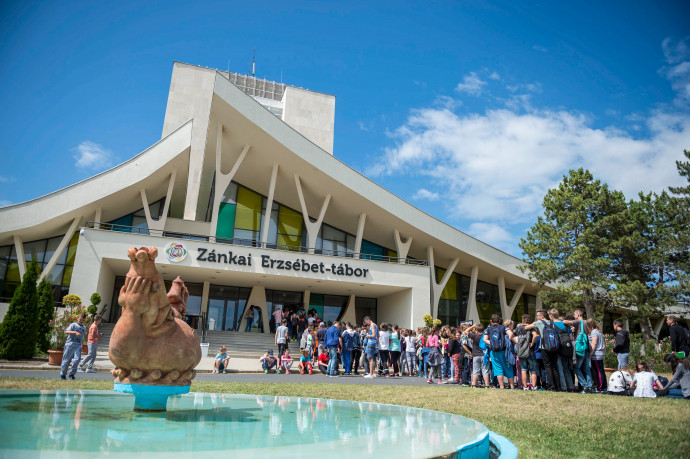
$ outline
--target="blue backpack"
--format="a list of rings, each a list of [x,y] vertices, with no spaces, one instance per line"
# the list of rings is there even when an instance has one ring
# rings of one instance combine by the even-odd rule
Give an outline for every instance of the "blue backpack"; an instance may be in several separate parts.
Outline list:
[[[485,330],[482,334],[479,340],[479,345],[478,345],[480,350],[484,351],[488,349],[488,346],[484,340],[485,339],[483,339],[486,334],[488,330]]]
[[[493,351],[501,351],[506,349],[505,341],[506,335],[504,326],[496,324],[489,327],[487,331],[488,331],[489,341],[489,348]]]
[[[541,320],[544,326],[543,332],[543,336],[541,340],[542,345],[542,349],[548,352],[554,352],[558,351],[560,342],[559,338],[559,334],[558,330],[554,327],[553,322],[546,322],[545,320]]]

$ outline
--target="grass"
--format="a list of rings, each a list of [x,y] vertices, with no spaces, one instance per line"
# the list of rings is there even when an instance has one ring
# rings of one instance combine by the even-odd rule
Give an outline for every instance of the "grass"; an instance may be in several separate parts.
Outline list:
[[[201,392],[257,394],[326,398],[396,404],[454,413],[475,419],[494,431],[509,438],[519,448],[521,457],[529,458],[578,457],[644,457],[667,458],[687,457],[690,450],[690,404],[684,399],[640,399],[599,395],[585,395],[561,393],[511,391],[432,386],[414,387],[332,384],[193,382],[191,391]],[[25,378],[0,378],[0,389],[22,389],[47,390],[70,389],[112,390],[112,382],[91,380],[66,381]]]

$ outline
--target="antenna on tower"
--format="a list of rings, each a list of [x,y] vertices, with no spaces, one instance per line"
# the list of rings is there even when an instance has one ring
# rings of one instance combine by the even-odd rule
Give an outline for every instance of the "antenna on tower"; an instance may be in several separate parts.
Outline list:
[[[251,76],[254,77],[255,75],[255,47],[254,50],[252,62],[252,72]]]

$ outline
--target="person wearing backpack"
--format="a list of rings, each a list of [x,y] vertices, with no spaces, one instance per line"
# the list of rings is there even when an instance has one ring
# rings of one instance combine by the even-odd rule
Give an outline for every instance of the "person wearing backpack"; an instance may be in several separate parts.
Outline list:
[[[527,330],[526,326],[531,325],[532,319],[529,314],[522,315],[522,324],[516,328],[517,343],[516,349],[520,364],[522,384],[524,390],[537,390],[537,374],[538,368],[534,349],[537,336],[532,330]],[[528,373],[529,371],[530,383],[528,383]]]
[[[490,380],[488,364],[486,366],[483,361],[484,357],[484,349],[482,349],[483,338],[484,334],[484,329],[481,323],[477,322],[462,332],[469,337],[472,343],[471,355],[472,357],[472,368],[471,387],[477,387],[479,376],[483,376],[484,387],[490,387]]]
[[[568,361],[572,360],[572,341],[570,335],[570,329],[560,318],[559,310],[554,308],[548,311],[549,315],[554,327],[558,330],[560,340],[557,363],[557,369],[559,376],[561,392],[574,391],[574,384]]]
[[[498,314],[493,314],[491,318],[491,325],[487,328],[487,332],[484,336],[483,340],[489,347],[493,373],[497,378],[500,389],[505,389],[504,376],[508,377],[511,373],[508,367],[505,356],[506,340],[506,335],[512,341],[514,337],[513,332],[502,325],[502,319]]]
[[[573,370],[582,388],[581,393],[591,393],[592,384],[591,371],[591,349],[588,337],[589,333],[589,329],[583,318],[584,311],[579,308],[574,311],[575,320],[569,321],[565,319],[564,324],[574,326],[574,335],[576,338],[575,350],[576,360]]]
[[[547,310],[541,309],[536,311],[537,321],[529,325],[524,326],[526,330],[536,329],[539,333],[540,339],[539,349],[541,352],[544,369],[545,382],[547,390],[556,391],[559,384],[557,367],[559,339],[558,338],[558,332],[554,327],[552,322],[547,321]]]

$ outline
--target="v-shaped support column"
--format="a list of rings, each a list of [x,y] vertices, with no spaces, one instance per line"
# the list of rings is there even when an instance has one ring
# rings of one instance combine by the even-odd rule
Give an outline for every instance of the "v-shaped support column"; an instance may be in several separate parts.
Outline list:
[[[404,242],[399,232],[396,228],[394,231],[394,236],[396,248],[398,255],[398,263],[402,264],[406,264],[406,259],[413,239],[412,236],[408,237]]]
[[[303,194],[303,192],[299,175],[294,174],[294,177],[304,220],[308,235],[308,247],[309,253],[313,253],[321,225],[331,198],[331,194],[327,194],[324,199],[319,215],[316,221],[312,222],[309,216],[308,211]]]
[[[438,305],[443,291],[450,277],[459,261],[459,256],[453,259],[447,269],[441,281],[437,283],[436,280],[433,247],[429,246],[427,249],[428,261],[430,269],[430,276],[432,291],[432,295],[431,314],[434,319],[437,318],[438,310]]]
[[[505,280],[503,276],[498,276],[498,283],[499,297],[501,309],[501,313],[504,320],[510,320],[519,300],[524,290],[525,286],[524,283],[520,285],[511,300],[510,304],[507,303],[507,298],[505,286]]]

